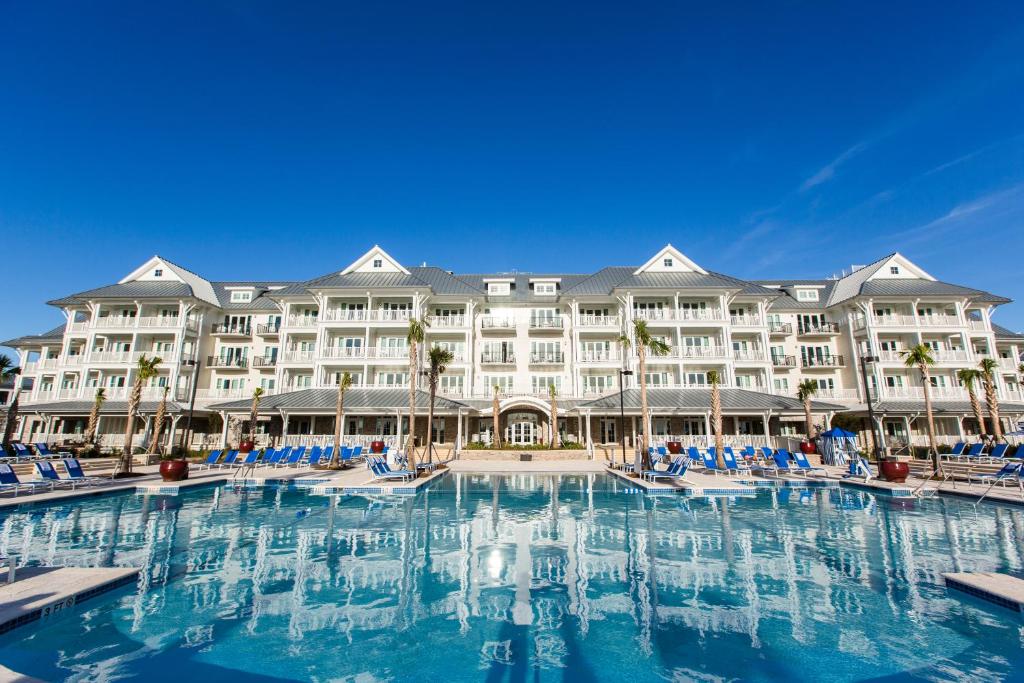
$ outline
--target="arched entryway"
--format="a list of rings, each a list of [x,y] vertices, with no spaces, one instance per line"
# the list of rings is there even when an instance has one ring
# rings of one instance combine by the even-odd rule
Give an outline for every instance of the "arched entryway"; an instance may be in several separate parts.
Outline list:
[[[546,440],[547,426],[537,411],[517,408],[509,411],[506,418],[505,439],[510,445],[532,445]]]

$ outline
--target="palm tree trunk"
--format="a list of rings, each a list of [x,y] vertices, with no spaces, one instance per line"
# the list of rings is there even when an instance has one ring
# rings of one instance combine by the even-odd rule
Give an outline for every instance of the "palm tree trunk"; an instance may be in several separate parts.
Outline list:
[[[166,412],[166,392],[158,407],[154,420],[153,434],[150,443],[149,452],[153,453],[157,453],[160,446],[160,439],[163,429]]]
[[[648,440],[650,431],[646,373],[646,350],[642,345],[637,344],[641,400],[641,412],[642,432],[640,440],[641,469],[645,471],[652,469],[648,451]]]
[[[337,466],[340,456],[340,451],[342,447],[342,432],[344,408],[344,391],[343,387],[344,375],[339,379],[338,391],[336,399],[335,432],[334,430],[334,448],[329,466],[333,468]]]
[[[138,409],[141,402],[142,386],[142,380],[138,377],[134,384],[128,401],[127,420],[124,443],[124,449],[118,472],[127,474],[132,472],[132,447],[134,436],[136,418]]]
[[[995,441],[1000,441],[1003,439],[999,413],[999,405],[993,380],[990,376],[986,375],[984,381],[985,394],[991,421],[992,435]]]
[[[2,442],[4,446],[8,446],[13,436],[15,425],[18,415],[21,387],[20,386],[15,389],[14,397],[8,409],[7,413]]]
[[[720,387],[717,383],[713,383],[711,390],[712,423],[715,434],[715,443],[717,466],[723,469],[725,468],[724,453],[724,445],[721,403]]]
[[[429,380],[429,398],[427,428],[427,457],[428,463],[432,463],[432,458],[433,442],[432,431],[435,399],[436,395],[437,377],[431,376]]]
[[[492,439],[492,447],[497,448],[501,448],[500,429],[500,404],[497,394],[496,392],[492,404],[492,419],[493,423],[492,428],[493,432]]]
[[[976,420],[978,422],[980,434],[983,437],[987,432],[981,405],[980,400],[978,399],[973,383],[967,386],[971,406]]]
[[[811,398],[805,398],[803,404],[805,415],[805,429],[808,442],[812,441],[814,427],[813,422]]]
[[[551,400],[551,414],[552,430],[550,446],[551,449],[558,449],[560,442],[560,437],[558,429],[558,411],[556,398],[552,395]]]
[[[416,472],[415,441],[416,386],[417,376],[417,355],[418,351],[416,342],[412,342],[409,347],[410,359],[409,388],[409,429],[407,451],[407,460],[410,470]]]
[[[939,470],[939,455],[935,435],[934,419],[930,393],[930,380],[927,365],[921,364],[920,369],[923,381],[923,392],[926,414],[926,420],[929,443],[929,448],[931,452],[933,468],[937,473]]]
[[[85,443],[93,443],[98,424],[100,404],[95,401],[90,413],[89,419],[84,437]]]

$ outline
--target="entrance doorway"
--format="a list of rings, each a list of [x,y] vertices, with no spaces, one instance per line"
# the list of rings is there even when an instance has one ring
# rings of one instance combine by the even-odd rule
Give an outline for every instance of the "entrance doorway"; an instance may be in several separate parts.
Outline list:
[[[539,431],[538,415],[532,413],[518,412],[514,412],[509,414],[507,423],[506,438],[509,443],[515,445],[531,445],[537,442]]]

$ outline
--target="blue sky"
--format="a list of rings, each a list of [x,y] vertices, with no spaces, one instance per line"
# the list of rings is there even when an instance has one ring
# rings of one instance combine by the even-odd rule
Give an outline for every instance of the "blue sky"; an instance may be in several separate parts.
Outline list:
[[[606,264],[638,264],[669,241],[706,267],[741,277],[824,276],[898,249],[938,277],[1024,300],[1020,263],[1024,237],[1024,8],[1021,3],[748,3],[342,3],[277,3],[205,0],[197,3],[0,3],[0,226],[7,263],[0,339],[43,331],[62,321],[48,299],[115,281],[156,252],[213,279],[307,278],[344,266],[377,241],[404,263],[428,262],[458,271],[518,269],[590,271]],[[1010,304],[996,315],[1007,326],[1024,329],[1024,304]]]

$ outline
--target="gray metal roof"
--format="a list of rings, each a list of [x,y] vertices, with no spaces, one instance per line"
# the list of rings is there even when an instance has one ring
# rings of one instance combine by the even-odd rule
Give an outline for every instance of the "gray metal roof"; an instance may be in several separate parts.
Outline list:
[[[100,299],[178,298],[195,296],[192,289],[187,283],[171,281],[160,282],[150,281],[138,281],[119,284],[113,284],[82,292],[48,302],[53,305],[60,306],[84,302],[89,300]]]
[[[1013,331],[994,323],[991,325],[997,339],[1024,340],[1024,333],[1013,332]]]
[[[894,413],[925,414],[924,400],[921,401],[884,401],[873,406],[874,411],[878,413]],[[933,413],[937,415],[950,414],[973,415],[973,410],[969,401],[934,401],[932,405]],[[1002,414],[1019,413],[1024,413],[1024,404],[1000,402],[999,409]]]
[[[1009,303],[1010,299],[992,294],[984,291],[944,282],[921,279],[879,279],[864,282],[860,289],[860,295],[883,296],[964,296],[975,300],[996,303]]]
[[[83,414],[90,414],[94,402],[90,400],[71,400],[45,403],[27,404],[22,404],[20,408],[22,413],[41,413],[62,415]],[[100,415],[127,415],[127,401],[111,401],[107,400],[102,404],[100,411]],[[139,406],[138,413],[151,414],[156,412],[160,401],[142,401]],[[187,411],[188,406],[174,401],[168,401],[166,409],[168,413],[175,413]]]
[[[734,388],[722,388],[720,392],[723,411],[803,411],[803,406],[799,399]],[[648,405],[652,411],[703,412],[710,410],[711,398],[711,389],[689,388],[650,388],[648,392]],[[619,394],[614,394],[597,399],[581,403],[578,408],[619,411]],[[625,410],[640,410],[640,388],[625,389],[622,399]],[[812,401],[813,410],[845,410],[844,406],[817,401]]]
[[[62,341],[66,326],[63,324],[55,328],[39,335],[29,335],[6,341],[0,342],[0,346],[17,347],[24,347],[44,344]]]
[[[300,412],[304,410],[334,412],[337,398],[337,390],[328,388],[321,389],[307,389],[264,397],[260,403],[260,413],[282,410],[290,412]],[[409,397],[408,390],[403,388],[383,389],[353,388],[345,392],[345,411],[376,410],[395,410],[408,409]],[[248,411],[251,407],[251,398],[212,405],[207,409],[221,411]],[[435,400],[435,411],[454,411],[468,406],[439,396]],[[426,410],[429,406],[429,393],[417,389],[417,409]]]

